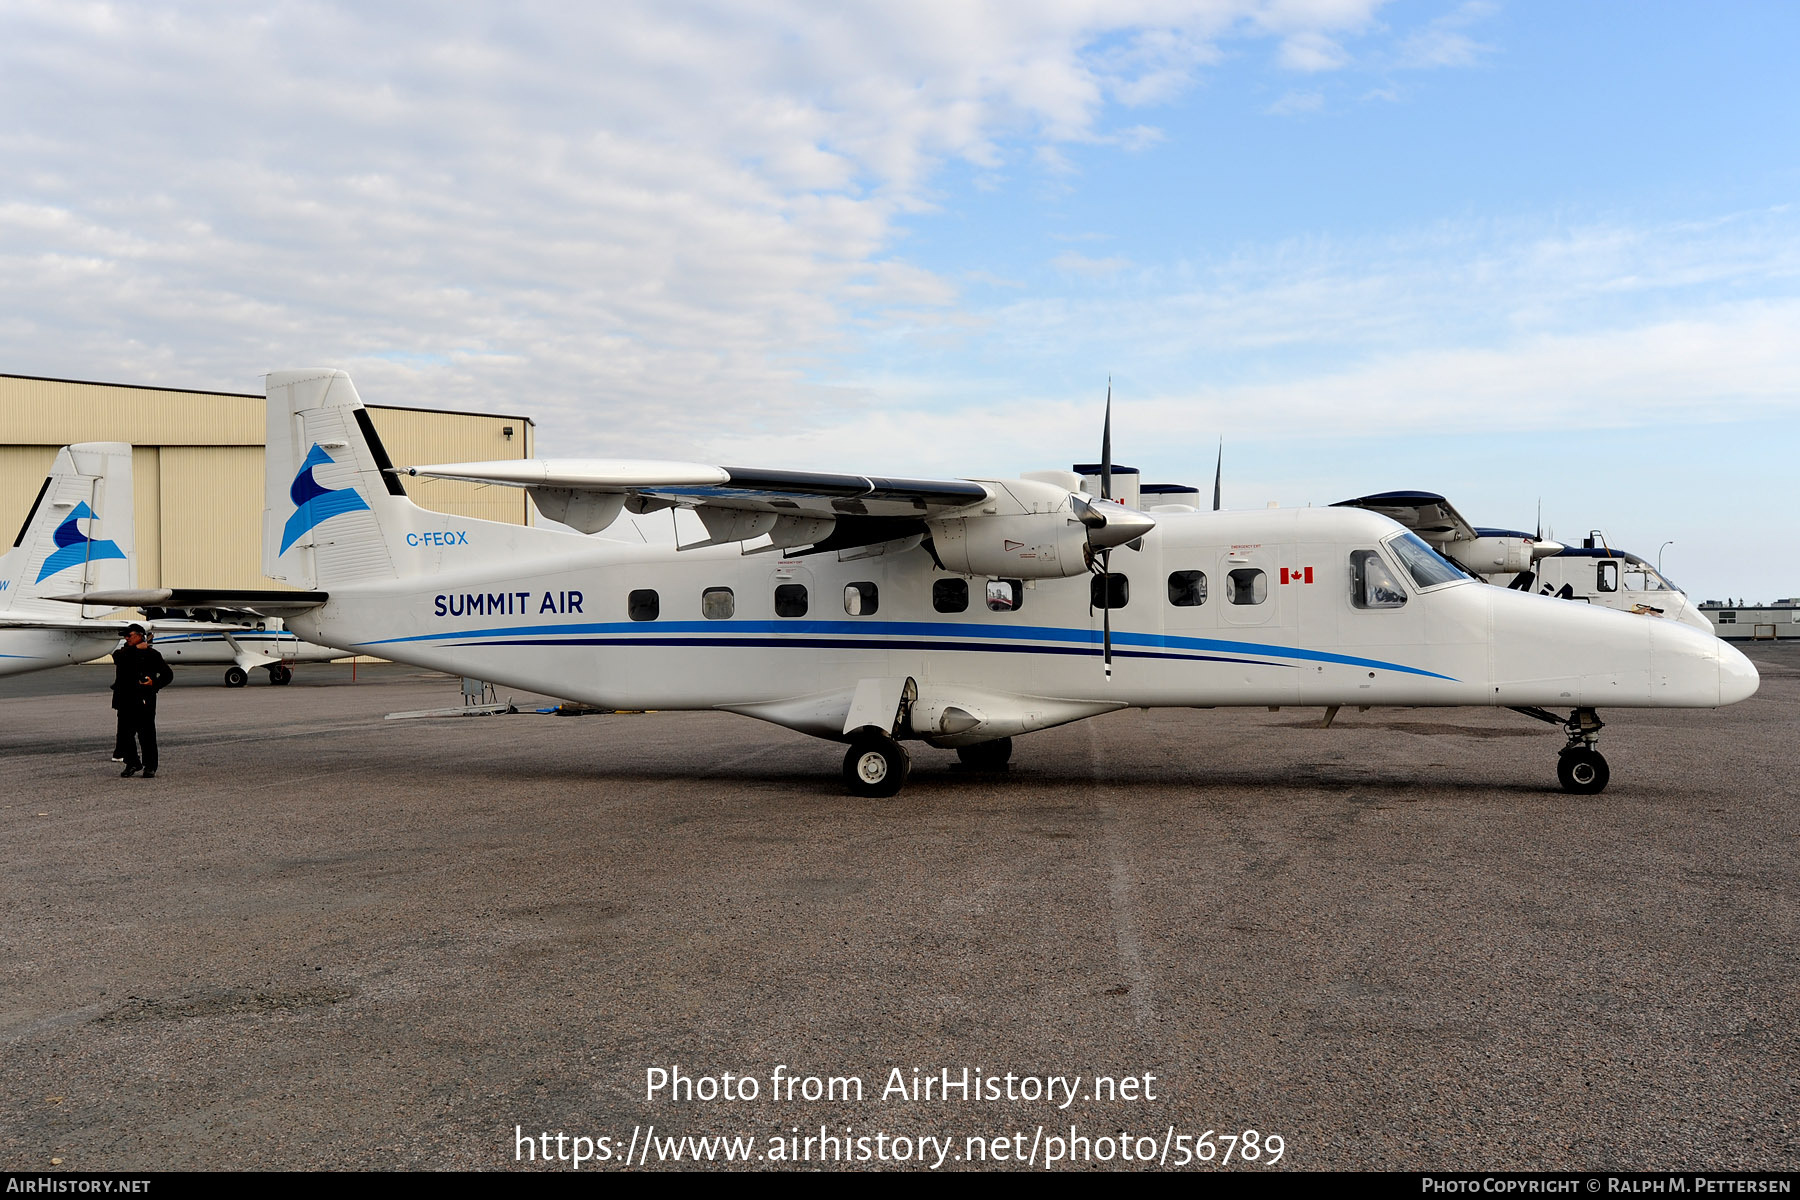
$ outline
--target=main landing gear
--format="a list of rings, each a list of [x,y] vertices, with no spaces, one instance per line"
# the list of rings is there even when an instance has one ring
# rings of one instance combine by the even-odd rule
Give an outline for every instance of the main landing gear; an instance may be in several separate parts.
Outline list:
[[[843,761],[843,776],[846,786],[852,795],[876,798],[891,797],[899,792],[910,772],[910,757],[902,746],[890,736],[873,729],[864,729],[853,738]]]
[[[977,771],[999,771],[1006,768],[1013,750],[1013,743],[1011,737],[1007,737],[958,748],[957,753],[961,762],[970,769]]]
[[[292,680],[292,669],[278,662],[267,667],[270,685],[283,686]],[[241,666],[233,665],[226,670],[223,683],[229,688],[240,688],[246,686],[249,674]]]
[[[1558,757],[1557,776],[1563,791],[1578,795],[1594,795],[1604,790],[1610,779],[1610,771],[1605,758],[1595,749],[1603,723],[1592,708],[1576,708],[1566,720],[1540,708],[1515,708],[1518,712],[1546,722],[1563,726],[1568,740]]]

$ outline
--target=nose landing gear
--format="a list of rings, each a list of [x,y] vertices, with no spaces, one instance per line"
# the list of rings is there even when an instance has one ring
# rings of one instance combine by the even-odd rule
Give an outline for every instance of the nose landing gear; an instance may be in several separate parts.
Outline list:
[[[1568,742],[1558,756],[1557,776],[1563,790],[1575,795],[1594,795],[1604,790],[1610,779],[1609,765],[1596,748],[1599,732],[1604,725],[1593,708],[1576,708],[1566,720],[1542,708],[1515,708],[1524,715],[1564,727]]]

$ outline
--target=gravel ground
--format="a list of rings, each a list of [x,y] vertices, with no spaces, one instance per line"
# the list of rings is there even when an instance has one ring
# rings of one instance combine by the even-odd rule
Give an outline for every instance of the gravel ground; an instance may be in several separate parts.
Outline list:
[[[163,773],[154,781],[117,779],[103,667],[0,680],[0,1167],[35,1170],[514,1167],[517,1132],[614,1137],[615,1166],[636,1126],[677,1134],[791,1135],[952,1137],[952,1167],[973,1135],[1155,1135],[1254,1130],[1284,1138],[1283,1166],[1320,1169],[1795,1169],[1800,1163],[1794,754],[1800,732],[1800,648],[1752,646],[1765,682],[1754,699],[1722,712],[1603,712],[1613,784],[1600,798],[1570,798],[1553,789],[1558,731],[1504,711],[1347,710],[1325,731],[1315,710],[1121,713],[1021,739],[1009,773],[975,776],[923,746],[903,797],[872,803],[840,794],[838,748],[735,716],[671,714],[382,721],[383,713],[457,703],[455,681],[398,667],[304,667],[291,687],[223,690],[213,669],[182,669],[162,705]],[[1077,1101],[881,1098],[889,1073],[967,1068],[992,1075],[1081,1076]],[[646,1099],[646,1071],[677,1066],[694,1077],[746,1073],[760,1081],[756,1100]],[[771,1072],[861,1078],[862,1102],[773,1098]],[[1154,1099],[1092,1099],[1094,1074],[1154,1077]]]

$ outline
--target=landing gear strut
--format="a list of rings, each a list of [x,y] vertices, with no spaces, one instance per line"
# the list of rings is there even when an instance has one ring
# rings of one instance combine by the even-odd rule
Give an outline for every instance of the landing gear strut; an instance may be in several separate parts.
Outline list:
[[[1564,727],[1568,742],[1558,756],[1557,773],[1559,782],[1564,791],[1579,795],[1594,795],[1604,790],[1610,780],[1610,770],[1605,759],[1596,748],[1599,732],[1604,724],[1592,708],[1576,708],[1566,720],[1540,708],[1516,708],[1519,713]]]

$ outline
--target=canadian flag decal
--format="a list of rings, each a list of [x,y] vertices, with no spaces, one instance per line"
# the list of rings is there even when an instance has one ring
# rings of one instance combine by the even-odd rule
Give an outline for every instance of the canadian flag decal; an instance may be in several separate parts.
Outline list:
[[[1311,584],[1314,580],[1312,566],[1301,568],[1281,568],[1280,577],[1280,582],[1285,585],[1291,582]]]

